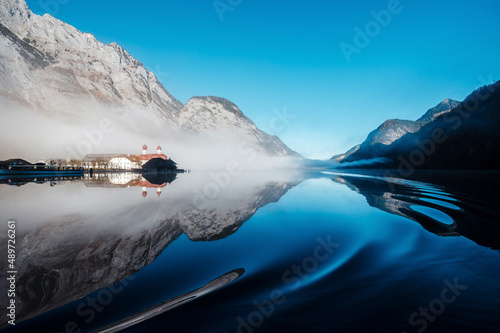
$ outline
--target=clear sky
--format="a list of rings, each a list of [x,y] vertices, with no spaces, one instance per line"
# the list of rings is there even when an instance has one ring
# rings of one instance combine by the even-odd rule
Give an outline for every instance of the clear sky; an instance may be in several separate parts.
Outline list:
[[[382,0],[370,1],[348,0],[149,0],[27,0],[28,5],[37,14],[49,13],[82,31],[91,33],[104,43],[117,42],[158,76],[168,91],[185,104],[191,96],[212,95],[224,97],[232,101],[262,129],[277,135],[294,150],[309,158],[328,158],[363,141],[369,132],[389,118],[415,119],[445,98],[463,100],[472,90],[485,83],[500,79],[500,1],[496,0],[412,0]]]

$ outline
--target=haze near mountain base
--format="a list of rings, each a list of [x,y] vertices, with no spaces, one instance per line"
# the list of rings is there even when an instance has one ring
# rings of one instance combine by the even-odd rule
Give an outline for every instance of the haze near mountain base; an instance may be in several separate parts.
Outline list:
[[[276,137],[259,130],[251,120],[244,115],[234,103],[222,98],[210,96],[194,97],[184,105],[169,93],[151,72],[116,43],[104,44],[96,40],[93,35],[81,32],[75,28],[47,14],[42,17],[31,12],[24,0],[1,0],[0,5],[0,103],[2,118],[0,126],[0,138],[7,144],[0,153],[0,158],[23,157],[34,161],[42,157],[81,158],[88,153],[136,153],[144,143],[154,146],[161,144],[168,156],[172,156],[178,163],[180,167],[209,169],[225,167],[228,162],[235,159],[251,168],[282,166],[274,160],[278,157],[286,165],[299,156]]]

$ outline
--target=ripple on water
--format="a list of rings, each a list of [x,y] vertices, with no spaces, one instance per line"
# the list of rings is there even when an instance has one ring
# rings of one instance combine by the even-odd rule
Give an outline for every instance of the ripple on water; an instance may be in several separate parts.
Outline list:
[[[462,209],[461,208],[457,206],[446,201],[439,200],[435,199],[427,198],[420,198],[420,200],[435,204],[436,205],[458,211]]]
[[[441,223],[448,225],[453,225],[454,221],[449,215],[437,209],[418,205],[410,205],[410,208],[417,212],[418,212],[431,218]]]

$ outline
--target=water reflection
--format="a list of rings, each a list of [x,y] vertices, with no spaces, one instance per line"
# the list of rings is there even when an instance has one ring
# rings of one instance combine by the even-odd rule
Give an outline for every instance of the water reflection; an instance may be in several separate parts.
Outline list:
[[[17,262],[18,270],[17,316],[18,322],[56,308],[89,294],[96,290],[113,285],[138,271],[155,260],[161,252],[181,235],[185,234],[193,241],[210,241],[224,238],[232,234],[261,207],[269,203],[278,201],[296,182],[284,180],[271,180],[269,175],[252,177],[252,179],[233,179],[224,186],[219,186],[216,195],[204,191],[205,186],[215,182],[209,175],[179,175],[181,179],[174,183],[178,175],[169,173],[159,174],[110,173],[87,175],[82,180],[67,179],[65,185],[54,188],[26,183],[22,192],[9,192],[7,188],[0,188],[2,199],[2,215],[15,218],[19,225]],[[31,198],[30,210],[22,209],[27,198]],[[146,194],[152,188],[158,196],[146,198]],[[6,244],[2,242],[1,252],[6,254]],[[4,260],[0,264],[0,270],[5,271]],[[2,317],[1,325],[6,327],[6,319]],[[160,197],[161,189],[167,194]],[[47,179],[49,185],[54,180]]]
[[[188,239],[191,243],[238,239],[223,246],[221,252],[203,262],[203,252],[181,253],[178,267],[186,267],[183,273],[173,270],[172,279],[182,280],[193,275],[192,271],[204,272],[200,279],[205,283],[229,270],[216,271],[211,268],[215,262],[228,260],[229,269],[240,267],[246,270],[245,277],[256,273],[249,268],[260,269],[259,284],[228,296],[229,300],[247,295],[245,302],[251,305],[257,289],[266,295],[276,288],[285,291],[294,306],[300,306],[302,300],[333,289],[335,296],[357,288],[369,276],[370,283],[387,285],[400,277],[386,275],[391,264],[405,266],[408,258],[397,254],[416,250],[412,261],[424,267],[435,252],[421,248],[415,249],[417,235],[406,235],[414,240],[392,253],[398,230],[378,237],[379,243],[373,242],[378,229],[376,222],[380,216],[387,216],[400,223],[404,221],[396,216],[414,221],[433,234],[441,236],[464,236],[483,246],[499,249],[499,213],[485,183],[495,183],[490,181],[453,184],[444,177],[435,182],[399,179],[381,174],[323,173],[284,173],[274,174],[262,172],[230,177],[221,173],[165,174],[140,174],[126,173],[86,175],[83,179],[59,179],[33,180],[34,184],[24,178],[22,187],[0,186],[2,219],[15,218],[19,226],[17,262],[18,268],[17,321],[21,321],[55,309],[64,309],[68,303],[86,296],[100,289],[112,286],[130,276],[142,273],[168,247],[172,252],[176,240]],[[337,258],[303,282],[313,295],[298,295],[269,279],[274,272],[280,277],[293,264],[311,255],[309,246],[302,248],[297,240],[308,239],[306,233],[325,235],[325,230],[344,242]],[[271,203],[283,202],[282,198],[294,187],[304,195],[299,201],[280,207],[275,216],[300,220],[295,225],[269,220],[255,213]],[[264,228],[243,238],[232,237],[250,218],[255,223],[266,223]],[[355,207],[346,203],[345,212],[337,202],[334,210],[325,208],[330,200],[340,200],[344,197],[359,197]],[[151,296],[145,300],[143,310],[154,304],[170,305],[172,295],[159,300]],[[250,254],[246,260],[240,260],[249,252],[256,251],[264,238],[269,244],[258,258]],[[376,213],[361,215],[363,196]],[[303,191],[314,178],[320,178],[321,188]],[[346,227],[353,220],[366,229]],[[375,305],[366,301],[370,295],[362,295],[365,308]],[[124,318],[116,318],[92,329],[103,327]],[[139,285],[141,296],[151,285]],[[161,264],[168,271],[170,262],[165,259]],[[223,319],[229,328],[235,318]],[[6,243],[2,242],[1,252],[6,253]],[[0,264],[0,270],[5,271],[5,259]],[[326,285],[312,292],[313,288],[322,283]],[[191,290],[203,284],[193,282]],[[338,193],[331,189],[341,183]],[[404,277],[408,267],[398,272]],[[335,284],[328,280],[332,276],[336,277]],[[37,327],[36,317],[30,327]],[[2,318],[1,327],[6,326],[6,320]],[[198,266],[191,262],[199,257]],[[346,304],[335,304],[342,310]],[[115,312],[125,316],[119,307]],[[477,186],[481,187],[481,194],[477,194]],[[316,221],[327,219],[324,225]],[[193,295],[187,292],[186,301]],[[437,241],[431,245],[438,248]],[[7,301],[2,293],[2,302]]]
[[[177,178],[177,173],[173,172],[165,173],[142,173],[120,172],[115,173],[105,173],[85,174],[84,181],[85,186],[90,187],[115,188],[119,188],[142,187],[142,196],[145,197],[148,195],[148,189],[154,189],[158,197],[161,195],[163,189]]]
[[[4,184],[14,186],[22,186],[31,183],[41,184],[49,182],[50,186],[55,186],[57,183],[70,181],[81,180],[84,176],[42,176],[36,177],[21,175],[9,176],[0,176],[0,184]]]
[[[461,183],[465,178],[454,176],[455,183],[450,183],[450,177],[441,174],[441,180],[446,183],[447,187],[411,180],[388,177],[380,173],[370,174],[362,174],[336,173],[332,178],[333,182],[341,183],[365,197],[369,205],[389,213],[405,217],[418,223],[426,230],[440,236],[464,236],[483,246],[500,249],[500,241],[498,237],[500,230],[500,215],[498,210],[491,209],[493,202],[492,198],[488,194],[488,187],[481,186],[480,182],[467,186]],[[472,198],[468,192],[476,190],[479,185],[482,191],[482,195],[487,197],[488,201],[483,201]],[[490,185],[498,184],[498,178],[495,174],[491,174]],[[496,188],[492,191],[496,193]]]

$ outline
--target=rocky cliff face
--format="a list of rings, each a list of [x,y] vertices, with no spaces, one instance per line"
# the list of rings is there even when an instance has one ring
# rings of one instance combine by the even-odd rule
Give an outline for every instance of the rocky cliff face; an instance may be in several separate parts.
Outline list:
[[[261,147],[264,151],[270,155],[281,156],[300,156],[289,148],[276,136],[272,136],[258,129],[254,123],[232,102],[223,98],[212,96],[192,97],[181,110],[179,120],[182,129],[198,133],[202,133],[213,139],[222,141],[230,137],[245,143],[253,147]],[[233,131],[237,128],[237,132]]]
[[[133,110],[142,118],[163,128],[165,132],[188,129],[196,133],[212,134],[207,131],[230,131],[232,135],[254,143],[256,150],[275,156],[297,155],[277,138],[261,131],[231,102],[217,97],[194,98],[185,106],[167,91],[152,72],[148,71],[142,64],[116,43],[103,44],[92,35],[81,31],[47,14],[42,17],[31,12],[24,0],[1,0],[0,8],[0,99],[13,100],[28,106],[43,114],[76,123],[82,119],[97,118],[103,111],[115,108],[123,108]]]
[[[5,0],[0,3],[0,21],[3,26],[0,35],[0,74],[3,79],[0,83],[0,91],[24,101],[38,111],[78,119],[95,110],[110,105],[141,109],[154,116],[155,120],[175,125],[182,104],[166,91],[154,75],[116,43],[104,44],[96,40],[93,35],[81,32],[69,25],[47,14],[42,17],[31,12],[23,0]]]

